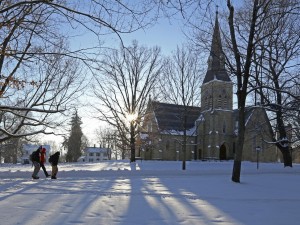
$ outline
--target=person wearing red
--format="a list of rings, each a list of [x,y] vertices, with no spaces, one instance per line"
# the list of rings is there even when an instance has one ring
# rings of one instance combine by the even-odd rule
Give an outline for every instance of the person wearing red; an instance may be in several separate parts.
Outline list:
[[[41,150],[40,159],[40,166],[43,170],[46,177],[49,177],[50,176],[47,171],[44,164],[46,160],[46,149],[41,147],[39,147],[43,150]]]

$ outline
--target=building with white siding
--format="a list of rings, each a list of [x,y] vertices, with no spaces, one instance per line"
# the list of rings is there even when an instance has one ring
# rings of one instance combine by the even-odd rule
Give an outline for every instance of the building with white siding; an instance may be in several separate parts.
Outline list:
[[[78,161],[79,162],[97,162],[105,160],[109,160],[111,155],[111,151],[109,148],[93,147],[88,147],[84,149],[84,155],[79,158]]]

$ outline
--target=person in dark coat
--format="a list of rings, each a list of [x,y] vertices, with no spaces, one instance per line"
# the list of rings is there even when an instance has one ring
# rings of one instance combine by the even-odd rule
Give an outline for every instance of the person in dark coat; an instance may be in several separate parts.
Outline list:
[[[60,155],[60,152],[58,151],[49,157],[49,161],[51,164],[52,168],[52,172],[51,179],[57,179],[56,176],[58,172],[58,167],[57,167]]]
[[[32,152],[31,157],[32,163],[34,167],[34,170],[32,176],[33,179],[39,179],[38,174],[40,170],[40,158],[41,148],[36,149],[38,150]]]
[[[46,149],[41,146],[40,149],[41,147],[40,156],[40,166],[43,170],[46,177],[49,177],[50,176],[47,171],[44,164],[46,160]]]

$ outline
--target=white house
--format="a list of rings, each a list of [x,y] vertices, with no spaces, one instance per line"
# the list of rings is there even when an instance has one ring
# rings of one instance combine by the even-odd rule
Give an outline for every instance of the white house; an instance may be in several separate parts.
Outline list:
[[[79,162],[98,162],[104,160],[109,160],[110,158],[110,154],[111,150],[108,148],[92,147],[88,147],[84,149],[84,155],[79,158],[78,161]]]
[[[30,161],[29,157],[32,152],[36,150],[40,147],[40,145],[28,144],[23,144],[22,147],[22,152],[21,163],[24,164],[29,164],[30,162]],[[49,155],[50,149],[50,145],[42,145],[46,150],[46,158],[47,160]]]

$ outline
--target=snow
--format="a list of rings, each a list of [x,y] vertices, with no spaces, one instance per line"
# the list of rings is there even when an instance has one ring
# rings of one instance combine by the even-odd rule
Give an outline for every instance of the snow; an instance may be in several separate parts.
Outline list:
[[[178,161],[171,162],[161,161],[142,161],[138,160],[135,164],[124,161],[108,161],[96,163],[85,163],[59,164],[58,180],[52,180],[44,176],[43,171],[39,172],[40,180],[32,180],[31,175],[33,168],[29,165],[0,164],[0,216],[2,225],[38,225],[45,224],[66,225],[70,224],[109,225],[204,225],[233,225],[291,225],[298,224],[300,220],[299,208],[300,204],[300,196],[299,192],[300,182],[300,165],[296,164],[291,168],[283,168],[282,163],[260,163],[257,171],[256,163],[246,162],[242,163],[241,183],[235,183],[231,181],[232,161],[219,162],[215,161],[195,161],[187,162],[185,171],[181,170],[182,163]],[[45,167],[50,170],[49,163]]]

